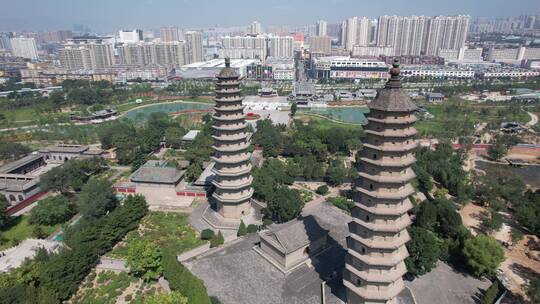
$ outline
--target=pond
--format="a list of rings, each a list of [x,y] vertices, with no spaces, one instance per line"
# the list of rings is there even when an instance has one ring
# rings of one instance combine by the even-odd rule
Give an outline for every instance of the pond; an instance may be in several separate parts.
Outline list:
[[[365,124],[366,120],[365,114],[369,112],[369,109],[365,107],[330,107],[326,108],[313,108],[307,112],[321,115],[332,119],[344,122],[358,124]]]
[[[524,183],[528,184],[535,188],[540,188],[540,166],[526,166],[518,167],[499,164],[495,164],[482,161],[476,161],[475,163],[477,168],[482,170],[487,171],[500,168],[503,169],[507,169],[522,179]]]
[[[171,113],[179,111],[188,110],[201,110],[208,109],[214,105],[210,104],[200,103],[184,102],[173,102],[169,103],[165,103],[149,105],[127,111],[127,112],[123,115],[129,119],[142,118],[147,118],[151,113],[162,112]]]

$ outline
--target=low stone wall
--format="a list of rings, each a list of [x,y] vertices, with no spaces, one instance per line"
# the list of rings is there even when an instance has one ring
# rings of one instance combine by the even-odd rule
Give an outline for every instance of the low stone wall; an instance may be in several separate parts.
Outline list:
[[[177,260],[180,262],[184,262],[188,260],[204,253],[205,253],[210,250],[210,243],[206,243],[193,249],[183,253],[177,256]]]

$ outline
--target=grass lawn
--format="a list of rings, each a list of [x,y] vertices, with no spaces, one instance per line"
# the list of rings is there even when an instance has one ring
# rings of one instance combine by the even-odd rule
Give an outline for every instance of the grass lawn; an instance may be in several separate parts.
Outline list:
[[[23,215],[16,218],[14,218],[12,222],[2,229],[1,235],[3,239],[0,245],[0,251],[8,248],[25,239],[33,237],[33,230],[36,225],[33,225],[28,222],[29,216]],[[47,235],[49,235],[61,227],[61,223],[53,226],[40,226]]]
[[[487,129],[498,129],[502,122],[515,121],[525,123],[531,118],[528,115],[520,106],[516,105],[503,106],[497,105],[480,104],[469,102],[455,98],[452,98],[440,104],[421,103],[434,117],[433,119],[423,120],[417,122],[415,126],[421,136],[444,137],[470,136],[474,134],[474,125],[484,122],[488,123]]]
[[[141,238],[155,243],[161,247],[167,246],[171,248],[177,253],[185,252],[205,243],[205,241],[201,240],[188,223],[188,215],[180,213],[152,212],[142,219],[139,231],[135,231],[128,233],[124,242],[113,249],[109,256],[119,258],[125,258],[129,249],[130,244],[132,240]],[[142,230],[142,236],[140,232]]]
[[[163,100],[157,100],[146,97],[147,98],[140,98],[144,100],[143,101],[142,103],[135,103],[135,101],[134,101],[127,103],[122,104],[115,107],[118,112],[122,113],[130,110],[137,107],[147,105],[158,103],[173,102],[175,102],[173,100],[169,101]],[[213,99],[199,98],[183,98],[177,100],[180,101],[193,102],[208,103],[213,103]],[[113,106],[114,108],[114,105],[110,105]]]
[[[324,118],[306,113],[296,113],[294,119],[300,120],[304,123],[312,124],[319,128],[323,129],[327,129],[344,128],[354,130],[361,130],[363,126],[345,123],[341,123],[337,122]]]

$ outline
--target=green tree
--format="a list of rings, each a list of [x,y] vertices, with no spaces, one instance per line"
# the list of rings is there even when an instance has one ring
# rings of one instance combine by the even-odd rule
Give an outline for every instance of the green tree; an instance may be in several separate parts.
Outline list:
[[[291,105],[291,116],[294,117],[298,109],[298,106],[296,102],[293,102]]]
[[[449,238],[455,238],[458,234],[461,227],[463,227],[461,218],[455,207],[452,202],[445,199],[439,199],[434,202],[437,208],[437,224],[436,231],[444,237]]]
[[[409,232],[411,239],[407,244],[407,249],[409,252],[409,256],[405,261],[408,272],[416,276],[418,276],[430,272],[435,266],[441,253],[438,239],[434,233],[428,230],[418,227],[409,227]]]
[[[465,240],[463,249],[463,253],[466,259],[468,265],[476,276],[480,277],[485,275],[490,277],[495,275],[496,270],[498,267],[505,259],[503,250],[497,241],[492,237],[481,234],[472,238]]]
[[[0,194],[0,228],[4,226],[8,222],[9,218],[9,216],[6,211],[9,206],[9,204],[7,200],[3,194]]]
[[[81,215],[86,218],[99,218],[103,216],[108,212],[115,208],[117,204],[116,196],[111,184],[107,179],[92,178],[84,185],[81,192],[77,203]]]
[[[482,304],[492,304],[494,303],[496,299],[498,294],[499,294],[499,290],[498,281],[495,280],[486,291],[482,300]]]
[[[499,160],[506,156],[506,155],[508,151],[507,147],[502,143],[498,141],[496,143],[490,146],[487,150],[488,155],[491,159],[495,160]]]
[[[332,160],[329,165],[326,171],[325,181],[332,186],[336,186],[342,184],[346,179],[348,175],[348,171],[343,164],[343,162],[339,160]]]
[[[415,166],[414,170],[416,174],[418,182],[418,190],[424,193],[429,193],[431,190],[433,186],[431,179],[431,176],[422,168],[418,166]]]
[[[181,147],[182,141],[182,137],[186,134],[186,130],[183,128],[175,126],[176,127],[170,127],[165,130],[165,140],[168,146],[172,148],[177,149]]]
[[[135,276],[140,277],[145,281],[157,280],[161,275],[163,271],[163,267],[161,262],[162,256],[160,249],[154,242],[142,239],[134,239],[128,248],[127,263],[131,271]]]
[[[433,231],[436,225],[437,221],[437,208],[432,201],[427,200],[422,202],[416,215],[415,224],[416,226],[424,228]]]
[[[152,295],[143,297],[143,304],[188,304],[188,299],[179,292],[177,291],[173,291],[170,293],[159,293]]]
[[[213,236],[210,240],[210,246],[213,247],[217,247],[223,244],[224,244],[224,238],[221,232],[222,231],[218,231],[218,234]]]
[[[29,154],[32,150],[30,148],[19,143],[4,141],[3,139],[1,143],[0,141],[0,160],[14,160],[20,158],[25,155]]]
[[[537,276],[532,278],[527,286],[527,296],[528,296],[531,303],[540,303],[540,277]]]
[[[185,267],[177,261],[176,256],[177,253],[168,248],[165,247],[163,257],[163,275],[167,280],[172,291],[177,291],[184,295],[188,298],[188,303],[207,304],[211,304],[210,298],[202,281],[195,276]]]
[[[274,192],[267,203],[267,208],[265,209],[266,215],[270,217],[274,221],[280,223],[286,222],[299,216],[302,209],[304,205],[303,201],[298,190],[290,189],[286,187],[280,186]]]
[[[316,193],[320,195],[325,195],[327,194],[329,189],[327,185],[323,185],[319,186],[316,190]]]
[[[192,182],[198,179],[201,174],[203,171],[202,164],[199,162],[194,162],[196,163],[191,163],[186,171],[186,179],[188,182]]]
[[[493,210],[488,211],[490,212],[485,212],[482,216],[481,224],[488,232],[497,231],[501,229],[503,222],[503,220],[501,214]]]
[[[32,209],[30,213],[29,221],[33,224],[44,225],[54,225],[59,223],[63,223],[70,219],[75,213],[74,207],[65,196],[59,194],[58,196],[46,198],[38,202],[37,206]]]
[[[245,236],[247,233],[247,228],[244,222],[242,221],[244,220],[241,220],[239,228],[237,234],[238,237]]]
[[[276,157],[280,154],[284,147],[284,137],[281,132],[282,132],[282,128],[279,126],[273,126],[271,119],[265,119],[257,121],[257,132],[253,136],[253,144],[263,147],[263,153],[265,157]]]

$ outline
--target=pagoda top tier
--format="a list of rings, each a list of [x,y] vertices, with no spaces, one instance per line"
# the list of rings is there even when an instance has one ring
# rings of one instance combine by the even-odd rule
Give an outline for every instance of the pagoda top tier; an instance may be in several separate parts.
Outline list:
[[[217,76],[217,78],[223,79],[238,78],[240,76],[235,69],[230,67],[230,58],[226,57],[228,58],[225,58],[225,66],[220,72]]]
[[[400,79],[400,73],[399,62],[396,58],[393,63],[393,66],[388,73],[391,75],[384,88],[378,91],[376,98],[368,105],[371,110],[377,110],[389,112],[411,112],[417,109],[417,106],[412,101],[407,92],[402,89]]]

